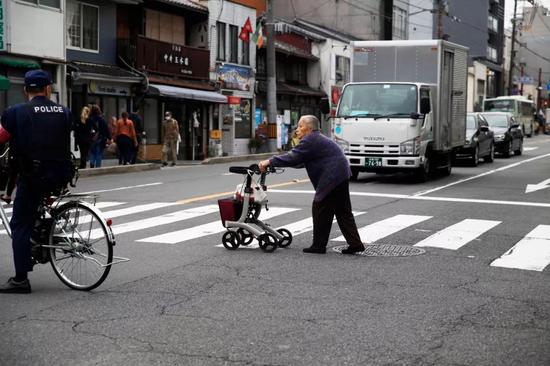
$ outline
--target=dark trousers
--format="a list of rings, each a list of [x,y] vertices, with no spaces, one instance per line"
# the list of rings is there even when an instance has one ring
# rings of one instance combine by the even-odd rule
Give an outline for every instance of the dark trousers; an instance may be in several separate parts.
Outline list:
[[[78,145],[80,152],[80,162],[79,169],[85,169],[86,167],[87,162],[90,149],[90,144],[88,143],[79,143]]]
[[[33,264],[31,254],[31,247],[30,238],[36,221],[38,217],[38,208],[42,198],[42,194],[35,190],[31,189],[28,183],[20,179],[18,183],[18,189],[13,208],[13,214],[10,222],[10,226],[12,231],[12,244],[15,268],[16,273],[25,273],[33,270]]]
[[[327,246],[334,216],[336,216],[338,224],[348,244],[354,247],[362,245],[361,239],[359,235],[352,211],[349,190],[349,181],[347,180],[336,186],[322,201],[314,201],[312,205],[313,229],[313,242],[312,246],[323,248]]]
[[[134,147],[133,142],[131,138],[125,135],[119,135],[116,141],[119,152],[119,163],[124,164],[130,164],[132,157]]]

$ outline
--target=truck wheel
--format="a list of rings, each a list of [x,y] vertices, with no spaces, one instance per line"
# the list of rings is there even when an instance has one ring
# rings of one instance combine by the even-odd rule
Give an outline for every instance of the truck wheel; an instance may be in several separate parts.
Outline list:
[[[425,182],[429,180],[431,175],[432,168],[431,167],[431,160],[427,157],[426,156],[423,167],[418,168],[418,169],[415,175],[417,179],[421,182]]]
[[[351,167],[351,175],[350,179],[353,181],[356,181],[358,177],[359,171],[359,169],[357,168]]]
[[[441,174],[444,176],[448,176],[451,174],[452,168],[452,161],[453,153],[449,153],[447,156],[446,161],[446,166],[440,169]]]

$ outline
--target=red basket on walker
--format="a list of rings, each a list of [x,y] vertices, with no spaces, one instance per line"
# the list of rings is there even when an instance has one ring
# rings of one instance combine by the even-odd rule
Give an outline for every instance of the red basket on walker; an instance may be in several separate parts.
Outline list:
[[[226,226],[226,221],[238,221],[242,213],[243,205],[242,201],[236,200],[232,198],[222,199],[218,200],[219,209],[220,213],[221,220],[224,227]]]

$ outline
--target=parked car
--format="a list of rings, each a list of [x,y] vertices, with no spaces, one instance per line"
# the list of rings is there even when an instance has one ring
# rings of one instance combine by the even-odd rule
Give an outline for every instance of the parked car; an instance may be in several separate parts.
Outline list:
[[[512,152],[516,155],[521,155],[523,151],[523,142],[524,136],[519,124],[511,113],[503,112],[484,112],[480,114],[486,119],[491,129],[494,131],[494,136],[495,152],[501,154],[505,157],[510,157]]]
[[[466,119],[466,144],[457,151],[455,155],[455,160],[460,160],[465,159],[469,161],[472,166],[477,166],[480,158],[483,158],[485,162],[492,162],[494,158],[494,134],[485,118],[479,113],[468,113]]]

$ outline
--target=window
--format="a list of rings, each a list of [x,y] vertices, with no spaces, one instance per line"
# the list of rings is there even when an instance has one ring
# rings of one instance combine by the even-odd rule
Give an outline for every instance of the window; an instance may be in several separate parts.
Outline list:
[[[21,1],[27,2],[33,4],[50,7],[59,9],[60,7],[60,0],[23,0]]]
[[[494,61],[497,61],[497,49],[493,47],[489,46],[487,46],[487,59]]]
[[[498,32],[498,19],[491,15],[489,15],[488,20],[488,29],[489,29],[495,32]]]
[[[98,39],[99,27],[99,8],[95,6],[73,1],[67,1],[67,43],[68,47],[84,50],[98,51],[99,49]]]
[[[398,7],[394,6],[393,11],[393,39],[400,39],[404,40],[407,39],[407,11]]]
[[[252,136],[251,132],[252,128],[251,121],[251,99],[241,99],[240,105],[233,106],[235,113],[235,138],[249,138]]]
[[[185,46],[185,18],[181,16],[149,9],[145,9],[145,33],[146,37],[164,42]]]
[[[234,25],[229,25],[229,40],[230,44],[229,55],[229,62],[234,63],[238,63],[238,27]]]
[[[241,41],[242,49],[241,60],[241,64],[246,65],[250,65],[250,46],[249,42],[247,42]]]
[[[349,58],[341,56],[336,56],[335,61],[335,78],[337,84],[342,85],[348,83],[350,79],[350,62]]]
[[[217,60],[221,61],[225,61],[226,57],[225,53],[226,43],[226,24],[221,22],[217,22],[216,24],[217,34]]]

